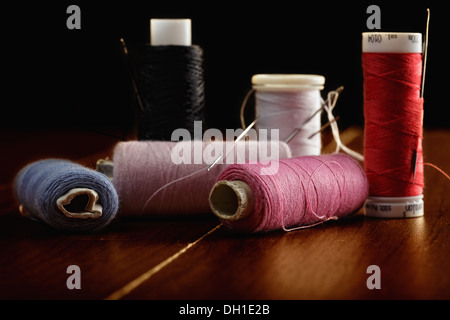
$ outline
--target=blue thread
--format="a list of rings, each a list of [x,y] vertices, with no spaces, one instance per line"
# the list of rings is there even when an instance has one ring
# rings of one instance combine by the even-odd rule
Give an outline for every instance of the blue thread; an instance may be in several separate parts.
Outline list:
[[[101,229],[111,222],[118,210],[119,203],[117,194],[111,181],[103,174],[70,161],[59,159],[46,159],[31,163],[26,166],[16,175],[14,183],[14,190],[16,198],[26,210],[30,218],[36,220],[40,220],[57,229],[63,230],[80,231],[89,231]],[[84,188],[93,190],[97,192],[99,196],[99,202],[103,208],[101,217],[96,218],[79,219],[67,217],[58,208],[56,202],[58,198],[75,188]]]

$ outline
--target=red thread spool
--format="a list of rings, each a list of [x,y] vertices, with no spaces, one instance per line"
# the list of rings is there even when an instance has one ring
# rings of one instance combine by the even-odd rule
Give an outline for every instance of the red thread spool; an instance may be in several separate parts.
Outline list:
[[[369,196],[365,205],[365,215],[387,218],[415,217],[423,215],[423,188],[424,184],[422,142],[423,122],[423,99],[421,95],[422,73],[422,35],[418,33],[384,33],[372,32],[363,34],[363,46],[362,63],[364,79],[364,104],[365,126],[364,157],[365,170],[369,183]]]

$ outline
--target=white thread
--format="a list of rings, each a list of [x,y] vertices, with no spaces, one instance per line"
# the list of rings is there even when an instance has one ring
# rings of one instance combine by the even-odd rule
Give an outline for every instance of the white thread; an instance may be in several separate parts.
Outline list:
[[[359,161],[364,161],[364,156],[357,152],[352,150],[343,144],[341,140],[337,121],[332,112],[336,104],[343,87],[337,89],[329,92],[325,101],[320,97],[320,92],[312,90],[292,91],[282,91],[278,90],[273,92],[269,91],[256,92],[255,95],[257,100],[256,119],[259,130],[268,123],[274,126],[283,128],[283,134],[280,130],[280,140],[287,142],[291,148],[293,157],[307,155],[319,155],[321,150],[321,144],[320,135],[315,134],[321,131],[320,126],[320,117],[322,109],[326,111],[328,119],[328,123],[331,127],[333,137],[336,143],[335,154],[341,150]],[[244,112],[248,99],[257,90],[251,89],[247,94],[241,106],[240,113],[240,118],[242,126],[245,130]],[[291,124],[295,110],[285,108],[293,105],[298,107],[299,114],[303,113],[303,120],[298,123]],[[320,102],[318,107],[315,99],[310,96],[308,102],[308,92],[314,92],[319,93],[318,98]],[[301,143],[306,141],[306,145],[312,143],[310,148],[304,145],[299,146],[291,142],[295,137]],[[272,121],[274,117],[283,120],[284,124]],[[314,145],[315,140],[309,141],[315,136],[320,141]],[[291,95],[291,99],[288,98],[283,101],[282,96]],[[303,106],[307,106],[306,109],[310,112],[303,112]],[[271,100],[267,106],[265,100]],[[269,98],[266,93],[272,93]],[[299,154],[297,154],[297,148],[300,148]],[[311,105],[315,105],[310,110]],[[303,133],[298,137],[300,133]]]
[[[302,91],[281,92],[259,91],[255,92],[256,102],[256,109],[257,129],[279,129],[279,138],[282,142],[287,139],[295,128],[304,123],[306,119],[310,118],[321,106],[320,90],[300,90]],[[319,134],[309,138],[312,134],[320,130],[320,113],[317,113],[313,118],[303,125],[299,132],[289,143],[293,157],[308,155],[320,155],[321,149],[321,138]]]
[[[339,96],[339,92],[335,91],[331,91],[328,93],[327,100],[325,103],[324,110],[326,111],[327,115],[332,131],[333,137],[336,143],[335,153],[338,153],[341,149],[343,151],[357,160],[364,161],[364,156],[354,151],[347,147],[341,142],[340,135],[337,123],[334,116],[332,112],[337,102]]]
[[[219,224],[196,240],[190,243],[186,246],[171,256],[154,267],[150,269],[121,288],[114,292],[103,300],[118,300],[122,298],[130,293],[154,275],[160,271],[168,265],[177,259],[195,245],[206,237],[214,232],[220,228],[223,224]]]

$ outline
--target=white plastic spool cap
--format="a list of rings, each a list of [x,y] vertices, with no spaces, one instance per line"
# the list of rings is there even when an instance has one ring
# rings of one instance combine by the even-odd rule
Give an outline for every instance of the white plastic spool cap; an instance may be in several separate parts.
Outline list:
[[[308,90],[312,89],[323,90],[325,82],[325,77],[320,75],[302,74],[257,74],[252,77],[252,84],[253,88],[259,91],[289,91]]]
[[[366,53],[422,53],[423,47],[421,33],[376,32],[368,32],[362,34],[362,51]],[[369,196],[365,203],[364,210],[366,216],[382,218],[406,218],[419,217],[424,215],[424,208],[423,195],[407,197],[379,197]]]
[[[191,38],[191,19],[150,19],[150,35],[151,37],[150,42],[152,46],[174,45],[185,46],[190,46],[192,41]]]
[[[422,33],[412,33],[390,32],[367,32],[362,34],[362,52],[373,53],[422,53],[423,48],[422,39]]]

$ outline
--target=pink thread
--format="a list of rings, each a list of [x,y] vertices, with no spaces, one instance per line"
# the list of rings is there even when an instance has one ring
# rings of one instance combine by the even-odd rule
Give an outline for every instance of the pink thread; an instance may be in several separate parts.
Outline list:
[[[239,220],[231,221],[221,221],[224,225],[233,230],[243,232],[262,232],[282,229],[288,231],[311,226],[333,219],[339,218],[355,212],[362,206],[368,195],[368,183],[364,171],[356,160],[344,154],[330,154],[332,155],[309,156],[286,159],[280,159],[278,172],[273,175],[260,175],[261,169],[268,164],[240,164],[231,165],[222,172],[217,180],[243,181],[249,185],[253,192],[255,201],[252,214]]]
[[[217,154],[207,162],[203,156],[195,149],[194,142],[182,142],[189,144],[191,164],[175,164],[171,157],[172,149],[180,143],[175,142],[153,141],[131,141],[118,143],[115,148],[113,158],[114,163],[113,182],[119,197],[120,207],[120,213],[124,215],[191,215],[211,213],[208,200],[210,191],[219,175],[230,163],[242,163],[246,160],[259,160],[259,152],[260,144],[256,141],[239,141],[233,146],[232,142],[224,144],[223,153],[233,149],[233,153],[229,152],[219,163],[207,171],[208,166],[221,154]],[[269,158],[287,158],[291,156],[290,147],[284,143],[279,142],[279,155],[268,153]],[[214,142],[210,143],[198,141],[201,145],[200,151],[204,154],[206,149],[222,142]],[[200,158],[202,163],[194,164],[194,157]],[[242,156],[241,148],[245,148],[245,156],[238,159],[238,155]],[[258,153],[253,153],[249,150],[255,150],[257,146]]]

